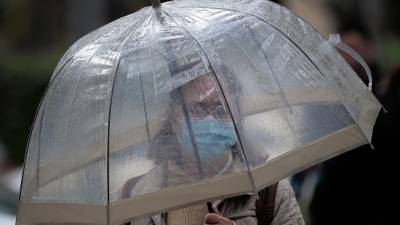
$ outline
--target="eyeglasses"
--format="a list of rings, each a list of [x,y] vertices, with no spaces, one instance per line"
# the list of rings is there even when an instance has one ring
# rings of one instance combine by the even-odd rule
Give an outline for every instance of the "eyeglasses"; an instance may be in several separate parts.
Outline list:
[[[230,120],[230,114],[220,102],[209,103],[205,104],[204,102],[197,102],[193,103],[185,103],[186,109],[191,119],[202,119],[209,115],[212,115],[216,120],[225,121]]]

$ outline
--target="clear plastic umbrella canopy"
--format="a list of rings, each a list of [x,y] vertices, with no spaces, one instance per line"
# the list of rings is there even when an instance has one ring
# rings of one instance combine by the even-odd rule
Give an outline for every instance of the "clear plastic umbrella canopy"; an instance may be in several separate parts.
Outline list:
[[[338,53],[330,42],[325,39],[306,22],[283,7],[265,0],[217,1],[181,0],[148,7],[113,22],[85,36],[71,47],[57,66],[37,114],[32,130],[25,164],[17,223],[26,225],[39,224],[119,224],[133,219],[199,203],[257,191],[300,170],[361,145],[370,143],[374,123],[381,106],[367,87]]]

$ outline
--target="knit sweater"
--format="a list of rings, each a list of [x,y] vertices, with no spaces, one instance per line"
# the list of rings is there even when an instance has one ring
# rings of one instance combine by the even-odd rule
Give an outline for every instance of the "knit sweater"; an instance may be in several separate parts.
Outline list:
[[[201,204],[195,206],[184,208],[169,212],[167,216],[167,224],[170,225],[203,225],[205,217],[208,212],[208,209],[206,204]]]

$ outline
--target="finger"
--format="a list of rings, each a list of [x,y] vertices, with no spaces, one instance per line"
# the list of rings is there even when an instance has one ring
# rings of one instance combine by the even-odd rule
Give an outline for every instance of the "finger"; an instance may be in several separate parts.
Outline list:
[[[215,214],[220,215],[221,215],[217,207],[215,206],[212,207]]]
[[[214,224],[218,224],[221,220],[221,216],[218,215],[214,213],[208,213],[206,216],[205,220],[205,224],[210,224],[210,225]]]

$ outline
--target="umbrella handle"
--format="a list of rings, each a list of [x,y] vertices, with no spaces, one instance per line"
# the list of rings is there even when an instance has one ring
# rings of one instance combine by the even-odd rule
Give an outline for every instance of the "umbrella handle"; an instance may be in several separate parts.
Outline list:
[[[354,50],[349,46],[343,42],[342,42],[339,34],[335,33],[336,34],[331,34],[329,37],[329,43],[339,49],[343,51],[349,55],[353,58],[360,64],[361,64],[366,73],[368,77],[369,82],[368,85],[369,90],[372,91],[372,88],[373,80],[371,71],[368,65],[362,57]]]
[[[154,8],[156,8],[160,6],[161,4],[160,0],[151,0],[152,6]]]
[[[214,212],[211,202],[207,202],[208,212],[210,213],[214,213]]]

